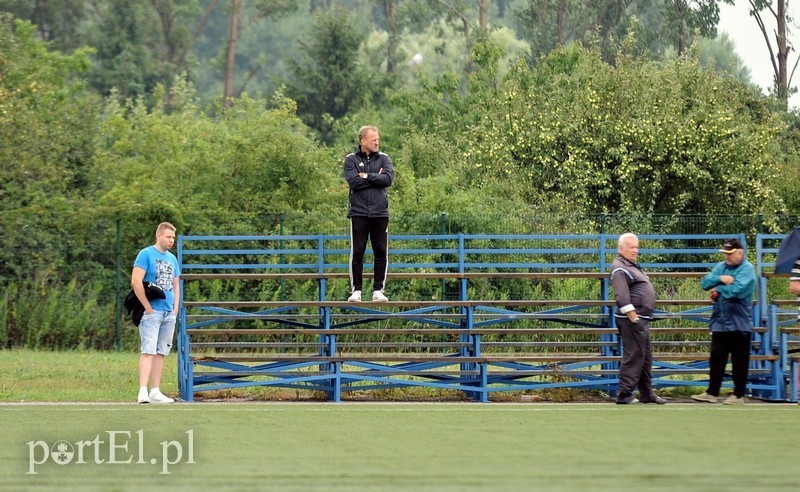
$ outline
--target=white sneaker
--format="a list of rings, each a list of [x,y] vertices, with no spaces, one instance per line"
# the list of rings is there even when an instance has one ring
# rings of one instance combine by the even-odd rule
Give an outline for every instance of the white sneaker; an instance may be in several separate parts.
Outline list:
[[[174,399],[166,396],[158,390],[152,390],[149,396],[150,402],[154,404],[162,404],[173,403]]]
[[[361,297],[361,291],[359,290],[355,290],[348,299],[348,302],[361,302],[362,298]]]
[[[709,394],[705,392],[697,395],[692,395],[691,398],[696,401],[698,401],[710,403],[717,403],[718,401],[718,397]]]
[[[372,301],[375,302],[387,302],[388,298],[380,291],[374,291],[372,297]]]
[[[147,389],[140,389],[139,394],[138,392],[137,402],[140,404],[150,403],[150,399],[146,390]]]

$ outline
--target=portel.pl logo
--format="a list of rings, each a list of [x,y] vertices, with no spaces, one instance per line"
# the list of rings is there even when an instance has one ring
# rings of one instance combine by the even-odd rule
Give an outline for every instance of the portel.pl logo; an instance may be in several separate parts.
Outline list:
[[[125,431],[107,431],[96,435],[94,439],[73,442],[61,440],[51,443],[41,440],[27,442],[29,458],[27,475],[38,475],[37,467],[50,462],[60,465],[85,465],[93,463],[97,465],[123,465],[127,464],[146,465],[161,465],[160,474],[171,474],[170,467],[181,463],[194,464],[194,437],[193,430],[186,431],[186,440],[165,440],[160,442],[160,454],[145,456],[145,431],[141,429],[135,432]]]

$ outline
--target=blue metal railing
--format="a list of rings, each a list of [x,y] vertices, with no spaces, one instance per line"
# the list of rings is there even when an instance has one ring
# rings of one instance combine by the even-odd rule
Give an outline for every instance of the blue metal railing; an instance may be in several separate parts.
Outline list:
[[[602,234],[584,235],[512,235],[440,234],[436,235],[399,235],[390,237],[390,272],[419,271],[444,273],[501,272],[606,273],[616,251],[617,235]],[[342,235],[279,235],[275,236],[179,236],[178,255],[182,274],[234,272],[251,273],[305,273],[326,274],[347,272],[350,237]],[[724,239],[736,237],[745,244],[745,235],[648,235],[639,235],[641,245],[640,258],[647,259],[642,265],[648,272],[667,272],[706,271],[722,259],[718,249]],[[782,323],[767,302],[767,278],[761,275],[766,267],[775,266],[770,256],[778,252],[775,247],[766,247],[767,242],[782,239],[782,235],[758,235],[755,263],[759,276],[755,319],[766,324],[768,331],[763,337],[760,351],[765,355],[775,351],[781,358],[768,382],[753,384],[775,398],[787,396],[783,378],[791,378],[792,368],[786,357],[784,344],[787,337],[778,335],[777,326]],[[195,386],[193,379],[185,309],[181,309],[178,340],[179,382],[184,398],[191,399]],[[474,317],[478,309],[485,313],[492,312],[491,308],[460,307],[461,326],[471,328],[482,323],[502,323],[503,319],[476,321]],[[342,390],[325,378],[302,380],[293,378],[285,383],[293,387],[300,382],[316,381],[316,388],[327,391],[337,401]],[[469,280],[461,277],[458,282],[458,300],[469,301]],[[330,308],[319,307],[319,327],[332,327]],[[462,348],[462,354],[480,352],[480,338],[461,335],[463,343],[473,343],[471,351]],[[601,277],[599,300],[608,301],[610,297],[608,277]],[[604,326],[613,326],[610,308],[606,304],[598,310]],[[319,278],[317,301],[327,301],[326,278]],[[451,326],[446,322],[434,319],[414,318],[416,322],[427,322],[440,326]],[[331,365],[329,369],[341,384],[340,366]],[[564,384],[568,386],[591,387],[596,381]],[[475,390],[475,396],[484,401],[488,389]],[[616,341],[615,335],[603,335],[603,342]],[[608,388],[612,378],[594,386]],[[335,353],[335,347],[329,347],[319,355]],[[430,310],[406,311],[406,315],[434,311]],[[694,311],[691,319],[702,319],[702,313]],[[382,312],[365,308],[364,313],[377,314]],[[614,351],[604,348],[603,353],[609,356]],[[335,337],[327,337],[326,342],[335,343]],[[369,249],[364,266],[369,264]],[[796,388],[788,397],[796,396]]]

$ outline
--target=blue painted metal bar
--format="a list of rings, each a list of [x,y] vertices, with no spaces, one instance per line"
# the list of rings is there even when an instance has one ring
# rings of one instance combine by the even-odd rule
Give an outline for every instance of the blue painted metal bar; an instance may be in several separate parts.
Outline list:
[[[188,338],[185,333],[186,319],[186,311],[183,306],[184,292],[184,287],[183,278],[180,281],[180,298],[175,301],[180,303],[176,340],[177,352],[178,382],[178,388],[181,399],[185,401],[191,401],[194,395],[190,392],[187,384],[190,371],[190,348]],[[183,265],[183,247],[184,237],[179,235],[177,239],[177,253],[176,257],[179,265]]]
[[[317,249],[305,249],[299,248],[297,249],[234,249],[228,250],[224,249],[216,250],[201,249],[195,250],[186,250],[183,252],[184,256],[217,255],[225,255],[229,256],[244,255],[258,255],[263,256],[267,255],[286,256],[309,255],[317,255]]]
[[[430,325],[451,328],[457,328],[461,326],[460,321],[452,322],[444,321],[439,319],[431,318],[418,317],[417,314],[433,313],[450,309],[448,306],[432,306],[405,310],[400,312],[388,312],[376,309],[360,307],[356,305],[346,308],[340,308],[348,312],[363,314],[377,315],[379,316],[366,319],[362,319],[339,323],[333,323],[330,325],[332,329],[342,328],[381,321],[388,319],[404,319]],[[458,316],[454,314],[453,317],[461,318],[464,315]]]
[[[182,265],[182,271],[187,270],[210,270],[214,271],[221,270],[275,270],[279,271],[292,270],[313,270],[317,268],[318,263],[292,264],[258,263],[247,263],[243,264],[188,264]]]
[[[257,381],[248,381],[232,382],[222,381],[216,384],[210,383],[201,387],[197,388],[197,391],[209,391],[229,389],[239,389],[248,387],[263,386],[286,387],[288,388],[327,391],[334,390],[328,383],[332,377],[328,375],[300,376],[294,377],[288,375],[282,378],[276,378],[271,380]],[[301,383],[318,383],[322,384],[298,384]]]
[[[552,364],[535,365],[520,363],[459,362],[458,357],[482,357],[484,348],[479,334],[463,335],[459,352],[452,354],[453,362],[411,362],[395,364],[368,364],[357,362],[311,363],[303,367],[318,366],[316,376],[297,376],[297,364],[274,363],[251,367],[239,365],[215,365],[220,375],[194,377],[194,367],[210,365],[207,361],[191,360],[191,341],[186,330],[231,321],[222,316],[230,315],[242,320],[261,315],[288,313],[287,317],[263,320],[306,328],[321,328],[332,331],[330,335],[319,335],[323,346],[318,355],[330,356],[338,352],[336,329],[388,319],[402,319],[428,326],[472,329],[539,317],[564,325],[613,328],[615,324],[610,306],[599,306],[598,323],[588,323],[568,316],[583,314],[575,311],[595,309],[585,306],[558,307],[535,313],[485,306],[460,307],[457,321],[450,322],[438,317],[418,317],[414,315],[446,311],[443,307],[387,312],[354,306],[349,312],[360,319],[334,324],[330,308],[320,308],[315,325],[291,319],[289,307],[252,313],[211,307],[208,311],[220,314],[220,318],[188,324],[191,318],[183,306],[179,317],[178,352],[179,388],[183,399],[191,401],[195,391],[257,385],[266,385],[320,389],[327,392],[331,400],[339,402],[343,391],[382,387],[419,386],[460,389],[479,401],[488,401],[489,392],[556,387],[595,388],[613,391],[618,381],[614,374],[621,349],[617,334],[600,334],[599,355],[608,360],[558,365],[558,370],[567,371],[574,380],[556,381],[531,380],[531,375],[554,375]],[[605,272],[613,250],[606,246],[618,236],[602,234],[598,235],[478,235],[474,234],[392,235],[393,255],[400,260],[391,264],[394,269],[430,269],[441,272],[456,269],[460,273],[481,270],[544,271],[576,270]],[[350,253],[340,245],[350,239],[343,235],[281,236],[182,236],[178,238],[178,256],[183,271],[308,271],[320,274],[347,269],[348,265],[336,261],[336,257]],[[762,276],[764,266],[775,266],[766,260],[778,250],[766,246],[763,241],[781,239],[783,235],[758,235],[756,245],[759,283],[756,319],[768,325],[768,333],[753,335],[760,356],[778,353],[778,361],[754,361],[750,387],[755,392],[761,391],[775,399],[787,397],[781,384],[787,372],[794,385],[788,396],[797,399],[797,362],[789,360],[787,352],[789,335],[777,329],[793,321],[779,321],[777,316],[788,312],[766,304],[766,278]],[[647,269],[680,271],[711,268],[718,260],[718,250],[704,242],[699,248],[687,248],[684,241],[701,240],[713,245],[730,235],[639,235],[642,240],[658,240],[661,245],[675,241],[675,247],[642,248],[641,254],[690,255],[691,261],[652,262],[641,264]],[[670,379],[670,375],[695,374],[708,368],[706,360],[675,363],[661,361],[654,365],[654,386],[702,385],[702,380],[687,381]],[[672,316],[707,324],[709,306],[675,312],[659,311],[660,319]],[[243,263],[203,262],[203,256],[227,256],[274,257],[278,263],[249,262]],[[256,381],[236,376],[236,370],[268,375],[285,373],[284,377]],[[607,277],[600,279],[600,300],[610,300],[610,287]],[[460,278],[458,300],[468,301],[469,280]],[[319,281],[318,301],[325,301],[327,294],[327,278],[321,277]],[[460,368],[460,375],[451,376],[434,371],[455,364]],[[269,246],[274,241],[289,241],[291,248],[277,250]],[[215,249],[207,243],[238,242],[235,247]],[[316,262],[284,263],[288,259],[302,259],[316,254]],[[351,366],[365,370],[367,374],[352,374]],[[596,261],[575,261],[589,255],[595,256]],[[708,256],[708,262],[696,261],[697,255]],[[447,255],[457,256],[457,261],[443,261]],[[240,245],[249,241],[254,243],[252,250]],[[476,319],[477,313],[497,316]],[[394,377],[405,373],[416,379]],[[553,242],[562,242],[562,247],[554,247]]]
[[[616,332],[609,334],[601,334],[600,341],[605,343],[599,351],[602,355],[610,358],[622,354],[622,348],[621,341]],[[617,250],[607,248],[608,237],[604,232],[600,237],[600,271],[607,272],[609,265],[607,258],[608,254]],[[610,305],[604,305],[600,309],[603,316],[600,326],[603,327],[616,328],[615,322],[613,314],[614,308]],[[611,300],[610,287],[610,276],[606,276],[600,280],[600,299],[605,300]],[[620,364],[615,361],[601,363],[601,369],[607,371],[618,370]],[[611,390],[611,396],[616,396],[616,390]],[[605,379],[609,380],[613,378],[608,376]]]
[[[598,268],[597,263],[558,263],[554,262],[540,263],[535,262],[517,263],[482,262],[465,264],[464,268],[469,270],[494,268],[511,269],[594,269]]]
[[[771,363],[772,373],[772,379],[775,383],[776,389],[772,395],[772,400],[782,400],[787,398],[786,389],[786,385],[784,379],[784,360],[780,358],[776,361]],[[762,342],[763,354],[772,353],[773,340],[776,340],[778,336],[777,321],[777,308],[773,304],[768,307],[768,320],[767,325],[769,337]]]
[[[596,255],[598,251],[597,248],[466,248],[464,251],[465,254],[491,254],[495,255],[512,254],[576,254]]]

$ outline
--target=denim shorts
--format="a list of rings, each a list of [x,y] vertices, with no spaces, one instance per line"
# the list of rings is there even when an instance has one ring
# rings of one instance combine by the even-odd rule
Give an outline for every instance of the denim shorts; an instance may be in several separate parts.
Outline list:
[[[139,328],[141,341],[141,353],[152,355],[168,355],[171,347],[176,321],[176,317],[172,312],[162,311],[155,311],[154,313],[148,314],[144,314],[140,322]]]

